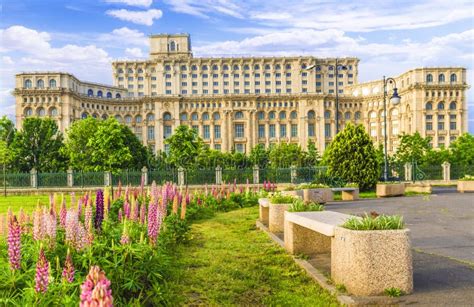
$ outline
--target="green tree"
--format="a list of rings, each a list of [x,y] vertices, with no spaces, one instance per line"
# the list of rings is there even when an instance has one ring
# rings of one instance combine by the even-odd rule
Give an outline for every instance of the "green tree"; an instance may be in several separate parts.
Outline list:
[[[87,146],[94,149],[91,152],[91,160],[94,166],[94,171],[104,171],[106,170],[114,172],[129,167],[129,164],[133,159],[130,148],[126,145],[126,137],[123,133],[123,126],[114,118],[109,118],[100,124],[95,134],[88,142]]]
[[[286,168],[292,166],[301,166],[303,159],[303,152],[301,148],[298,144],[290,143],[281,143],[271,147],[269,154],[269,159],[271,167],[276,168]]]
[[[68,130],[64,148],[65,154],[69,156],[70,165],[74,170],[93,171],[98,166],[90,159],[95,148],[89,145],[89,141],[92,140],[97,132],[100,122],[96,119],[92,117],[87,117],[86,119],[75,121]]]
[[[303,154],[304,156],[304,162],[305,166],[316,166],[320,164],[321,160],[321,156],[314,142],[308,141],[307,150],[308,151]]]
[[[195,130],[187,126],[181,125],[175,129],[174,134],[166,140],[166,144],[169,144],[169,153],[167,158],[167,162],[171,165],[175,167],[192,168],[196,167],[197,163],[197,158],[199,154],[203,148],[203,143],[202,139],[198,136]]]
[[[474,165],[474,135],[467,133],[465,133],[457,139],[451,143],[450,148],[451,153],[450,162],[453,164],[459,164],[465,166],[470,166]]]
[[[125,125],[121,125],[122,131],[122,135],[124,139],[124,146],[128,147],[131,154],[132,158],[128,165],[123,165],[127,168],[139,170],[144,166],[147,166],[150,158],[149,152],[146,147],[144,147],[142,143],[132,131],[129,127]]]
[[[34,168],[41,172],[53,172],[66,169],[67,163],[67,158],[63,153],[62,149],[63,143],[63,137],[54,120],[47,118],[42,119],[38,118],[26,118],[23,123],[22,130],[16,133],[15,137],[11,146],[16,154],[15,164],[19,171],[27,172]]]
[[[15,130],[14,124],[11,120],[6,117],[8,116],[4,116],[0,118],[0,139],[7,142],[7,145],[9,145],[13,142],[16,132],[16,128]]]
[[[324,160],[327,164],[329,173],[333,176],[338,177],[346,181],[358,183],[361,190],[367,190],[373,187],[380,177],[380,165],[377,159],[377,154],[372,141],[362,125],[355,126],[349,123],[346,126],[343,131],[339,132],[324,153]]]
[[[431,138],[429,137],[423,138],[418,131],[414,135],[404,134],[400,136],[400,144],[397,150],[396,155],[396,160],[401,163],[416,161],[420,163],[424,161],[425,156],[428,151],[430,151],[430,144]]]
[[[265,168],[267,166],[269,159],[269,153],[262,144],[259,144],[253,148],[250,152],[249,157],[250,162],[254,165],[258,165],[260,169],[261,168]]]

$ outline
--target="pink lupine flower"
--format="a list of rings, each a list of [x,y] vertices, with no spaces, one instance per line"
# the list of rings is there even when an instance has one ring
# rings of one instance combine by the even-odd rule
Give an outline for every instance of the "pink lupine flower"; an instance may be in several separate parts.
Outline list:
[[[81,250],[87,246],[89,245],[90,239],[86,230],[84,226],[81,222],[79,222],[76,229],[77,235],[76,233],[75,244],[77,250]]]
[[[77,211],[77,217],[80,219],[82,215],[82,199],[80,199],[78,200]]]
[[[45,226],[46,232],[50,240],[51,246],[53,246],[55,242],[56,238],[57,227],[57,223],[56,216],[51,212],[50,214],[46,213],[47,214],[43,214],[43,217],[45,222]]]
[[[76,212],[72,209],[71,209],[67,211],[66,215],[65,230],[66,230],[65,235],[66,242],[71,243],[69,244],[75,245],[76,239],[76,233],[78,225],[78,217]]]
[[[13,215],[10,219],[8,223],[8,237],[7,241],[8,245],[8,255],[11,269],[14,270],[20,269],[21,253],[21,227],[18,222],[16,216]]]
[[[21,232],[24,233],[28,233],[29,216],[23,211],[23,208],[20,208],[19,217],[18,221],[21,228]]]
[[[71,283],[74,281],[75,269],[73,264],[72,259],[70,255],[70,251],[68,248],[64,267],[62,272],[62,276],[63,280],[69,283]]]
[[[42,292],[43,293],[47,291],[49,282],[49,264],[44,253],[44,251],[42,247],[41,246],[38,259],[36,267],[35,288],[36,293]]]
[[[66,223],[66,219],[67,209],[65,199],[62,203],[60,210],[59,216],[61,228],[65,228]]]
[[[91,204],[87,204],[86,208],[85,209],[84,223],[86,226],[87,227],[92,226],[93,213],[93,209]]]
[[[120,223],[123,219],[123,217],[122,208],[119,208],[118,216],[118,220]]]
[[[130,238],[128,232],[127,226],[127,222],[125,222],[124,225],[122,234],[120,242],[123,245],[129,244],[130,242]]]
[[[140,223],[143,224],[145,223],[146,215],[146,205],[144,202],[142,205],[141,203],[140,210]]]
[[[37,207],[34,213],[33,222],[33,236],[34,240],[41,240],[42,238],[42,221],[43,223],[42,213],[39,207]]]
[[[71,206],[72,206],[76,203],[75,198],[76,200],[75,193],[76,192],[71,192],[70,194],[71,202]]]
[[[92,220],[90,220],[89,223],[89,225],[87,225],[87,239],[86,241],[88,246],[92,245],[94,238],[93,227]]]
[[[155,245],[158,233],[158,216],[157,207],[154,203],[150,202],[148,209],[148,220],[147,231],[150,243],[153,245]]]
[[[104,272],[97,266],[92,266],[84,282],[81,286],[80,307],[90,307],[95,306],[106,307],[113,306],[113,301],[112,292],[110,288],[110,282],[107,278]]]

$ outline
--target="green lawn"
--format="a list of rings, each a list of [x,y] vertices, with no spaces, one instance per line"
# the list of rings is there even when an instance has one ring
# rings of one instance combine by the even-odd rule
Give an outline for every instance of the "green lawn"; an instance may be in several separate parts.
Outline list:
[[[45,195],[31,195],[13,196],[9,196],[5,197],[0,195],[0,214],[3,214],[7,212],[9,207],[11,207],[13,212],[16,213],[22,208],[27,213],[31,212],[35,209],[38,202],[44,205],[49,205],[49,195],[43,194]],[[70,204],[70,195],[65,193],[68,208]],[[57,205],[59,210],[61,196],[58,194],[59,199]],[[76,194],[76,201],[78,198]]]
[[[177,272],[170,285],[174,290],[179,304],[194,305],[253,305],[302,306],[338,306],[336,299],[309,278],[294,262],[290,256],[264,233],[256,228],[255,223],[258,216],[258,207],[240,209],[226,213],[219,213],[213,218],[192,224],[191,240],[186,244],[179,247],[176,254]]]
[[[376,193],[375,191],[362,191],[364,192],[359,192],[359,198],[364,199],[366,199],[377,198]],[[334,195],[334,199],[335,201],[340,200],[342,200],[342,197],[341,192],[334,192],[333,195]]]

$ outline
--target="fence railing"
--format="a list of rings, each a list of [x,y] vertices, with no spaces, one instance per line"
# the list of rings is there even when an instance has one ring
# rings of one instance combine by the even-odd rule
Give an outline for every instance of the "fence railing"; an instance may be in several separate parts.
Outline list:
[[[327,166],[310,167],[270,168],[260,169],[256,166],[252,168],[232,169],[223,169],[219,167],[212,169],[177,169],[149,170],[145,167],[141,170],[124,170],[117,173],[106,172],[86,172],[69,170],[61,173],[39,173],[33,170],[29,173],[10,173],[0,176],[0,187],[12,188],[83,187],[118,185],[140,185],[142,182],[147,185],[154,181],[158,183],[171,182],[181,185],[195,185],[227,183],[235,182],[239,184],[250,183],[262,183],[266,181],[274,183],[291,183],[316,182],[326,184],[330,186],[341,186],[346,182],[330,175]],[[408,163],[404,165],[389,165],[389,178],[393,180],[404,180],[408,181],[415,180],[456,180],[465,176],[474,174],[474,165],[467,166],[445,163],[441,165],[420,165]]]

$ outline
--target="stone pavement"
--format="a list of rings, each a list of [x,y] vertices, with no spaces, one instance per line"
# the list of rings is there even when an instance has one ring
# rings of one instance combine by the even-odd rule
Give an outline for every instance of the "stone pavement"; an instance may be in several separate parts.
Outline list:
[[[380,214],[398,214],[404,217],[406,225],[411,231],[412,244],[414,251],[413,255],[414,267],[414,294],[404,297],[402,304],[410,304],[446,306],[474,306],[474,193],[460,194],[451,189],[434,189],[432,195],[340,202],[326,203],[326,210],[358,215],[374,211]]]

